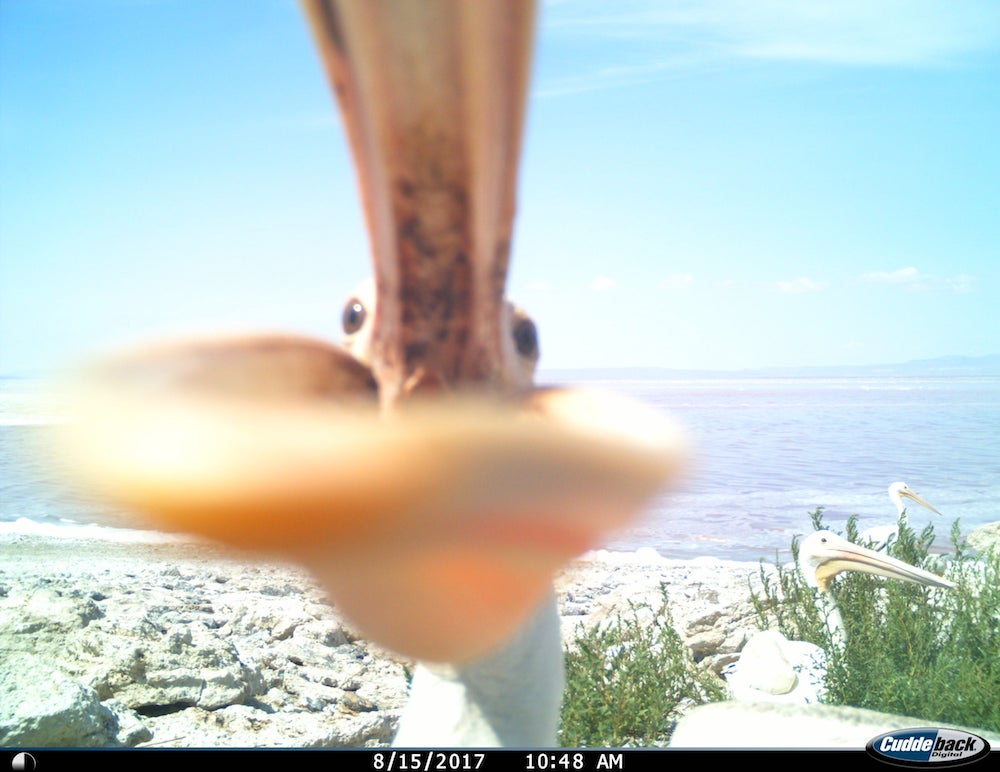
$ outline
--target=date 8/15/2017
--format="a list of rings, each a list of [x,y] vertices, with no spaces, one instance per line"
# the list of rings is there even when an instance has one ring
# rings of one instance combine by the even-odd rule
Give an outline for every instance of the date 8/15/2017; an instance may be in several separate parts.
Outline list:
[[[376,772],[497,772],[501,769],[515,769],[527,772],[581,772],[592,770],[624,770],[623,757],[621,753],[594,751],[589,752],[552,750],[487,752],[483,751],[415,751],[399,750],[374,753],[371,758],[371,769]]]

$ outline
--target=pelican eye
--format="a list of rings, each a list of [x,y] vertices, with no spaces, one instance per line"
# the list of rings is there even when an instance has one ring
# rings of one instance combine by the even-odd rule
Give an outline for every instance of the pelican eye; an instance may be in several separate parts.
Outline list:
[[[364,324],[367,315],[367,311],[363,303],[356,298],[351,298],[345,306],[342,317],[342,324],[345,334],[352,334],[358,332]]]
[[[515,324],[513,330],[513,336],[516,348],[520,355],[526,357],[536,357],[538,353],[538,343],[537,330],[533,320],[526,318],[521,318]]]

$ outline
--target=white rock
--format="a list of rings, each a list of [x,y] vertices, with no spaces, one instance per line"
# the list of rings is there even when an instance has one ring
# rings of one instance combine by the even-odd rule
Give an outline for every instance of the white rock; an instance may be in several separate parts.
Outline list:
[[[764,703],[747,703],[728,701],[698,706],[689,711],[676,725],[669,744],[670,748],[689,748],[712,749],[755,748],[788,749],[795,748],[863,750],[868,741],[885,732],[928,725],[924,719],[887,714],[858,708],[822,705],[799,705]],[[994,748],[1000,742],[998,734],[969,729],[990,742]],[[946,727],[951,724],[933,724]]]

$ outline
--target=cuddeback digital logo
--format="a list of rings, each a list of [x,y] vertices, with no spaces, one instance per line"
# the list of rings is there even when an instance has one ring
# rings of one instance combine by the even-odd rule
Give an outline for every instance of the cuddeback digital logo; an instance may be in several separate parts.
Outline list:
[[[900,730],[879,735],[867,743],[866,749],[869,754],[883,762],[903,766],[929,766],[944,767],[970,763],[984,757],[990,753],[990,745],[985,739],[962,730],[926,727]]]

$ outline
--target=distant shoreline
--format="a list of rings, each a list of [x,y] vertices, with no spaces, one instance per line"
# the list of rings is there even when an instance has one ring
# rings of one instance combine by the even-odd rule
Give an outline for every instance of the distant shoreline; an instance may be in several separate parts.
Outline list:
[[[953,356],[889,364],[787,367],[783,366],[729,370],[697,369],[681,369],[639,366],[598,368],[585,367],[563,368],[540,368],[538,380],[652,380],[695,379],[784,378],[809,378],[821,377],[838,378],[893,377],[931,378],[940,377],[1000,377],[1000,354],[982,357],[967,357]]]
[[[538,380],[543,383],[552,380],[629,380],[712,379],[743,378],[878,377],[1000,377],[1000,354],[983,356],[949,356],[892,363],[849,365],[772,366],[753,368],[727,369],[686,369],[661,366],[565,367],[540,368]],[[0,372],[0,380],[48,380],[66,373],[54,372]]]

